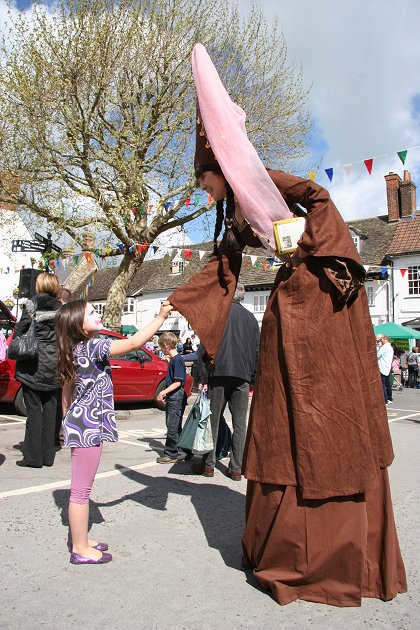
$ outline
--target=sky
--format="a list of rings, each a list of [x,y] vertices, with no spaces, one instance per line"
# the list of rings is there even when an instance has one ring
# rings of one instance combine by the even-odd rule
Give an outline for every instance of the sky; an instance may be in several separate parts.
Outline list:
[[[305,0],[258,0],[257,5],[261,7],[268,22],[276,20],[287,42],[289,57],[302,64],[306,86],[312,85],[308,104],[315,124],[308,166],[321,164],[315,181],[327,188],[340,211],[346,220],[386,214],[386,192],[384,176],[393,170],[403,177],[404,169],[410,171],[413,181],[420,185],[420,40],[418,33],[420,22],[420,4],[419,0]],[[404,167],[396,152],[419,146],[419,148],[408,152]],[[372,174],[368,174],[364,160],[374,158]],[[330,184],[324,169],[334,168],[333,180]],[[250,0],[238,0],[244,11],[251,5]],[[346,164],[353,164],[350,176],[342,167]]]
[[[314,165],[319,165],[315,181],[328,189],[339,210],[346,220],[386,214],[386,193],[384,176],[393,170],[403,177],[404,169],[410,171],[413,180],[420,186],[420,39],[418,32],[420,21],[420,0],[321,0],[317,3],[310,0],[256,0],[256,4],[263,10],[266,20],[271,24],[276,18],[279,29],[283,31],[288,49],[288,57],[302,65],[305,83],[312,86],[309,97],[309,106],[314,123],[309,156],[300,175],[305,177]],[[247,12],[253,0],[237,0],[241,10]],[[372,175],[368,173],[363,161],[373,157]],[[397,152],[408,150],[405,167],[397,156]],[[323,170],[327,168],[334,168],[332,183]],[[31,4],[26,0],[17,0],[17,6],[23,8]],[[0,19],[6,7],[6,0],[0,0]],[[352,163],[350,174],[342,167]]]

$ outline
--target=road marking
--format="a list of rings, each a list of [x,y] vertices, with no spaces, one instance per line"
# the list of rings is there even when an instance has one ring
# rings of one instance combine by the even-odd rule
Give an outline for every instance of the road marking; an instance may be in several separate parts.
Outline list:
[[[18,423],[26,423],[26,418],[16,418],[12,416],[0,415],[0,421],[3,419],[12,421],[10,422],[4,422],[6,423],[1,422],[1,426],[5,426]]]
[[[64,480],[50,483],[8,491],[0,493],[0,499],[16,496],[20,496],[39,492],[50,489],[57,488],[70,487],[71,481],[69,478],[68,480]],[[155,460],[145,463],[128,467],[123,467],[117,470],[113,470],[105,472],[99,473],[96,475],[95,480],[102,479],[118,475],[127,472],[145,469],[149,467],[158,466],[160,465]]]
[[[420,412],[419,411],[403,416],[398,416],[395,413],[396,417],[394,418],[390,418],[388,419],[388,423],[400,420],[409,419],[413,417],[420,416]]]

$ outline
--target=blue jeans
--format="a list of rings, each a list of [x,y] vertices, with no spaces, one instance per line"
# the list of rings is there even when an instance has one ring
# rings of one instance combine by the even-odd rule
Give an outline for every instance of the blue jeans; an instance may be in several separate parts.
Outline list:
[[[419,384],[417,379],[418,375],[418,368],[415,366],[408,365],[408,380],[407,387],[418,389],[419,388]]]
[[[178,454],[178,448],[177,444],[182,427],[182,420],[187,400],[187,398],[183,387],[181,387],[168,395],[165,400],[166,404],[166,421],[167,433],[164,452],[164,455],[171,458],[176,459]]]

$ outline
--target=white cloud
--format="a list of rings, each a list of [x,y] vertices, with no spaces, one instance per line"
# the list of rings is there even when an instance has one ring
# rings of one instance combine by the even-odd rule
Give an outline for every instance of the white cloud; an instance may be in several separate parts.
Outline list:
[[[393,170],[401,175],[404,169],[395,152],[420,145],[420,132],[419,117],[413,110],[413,100],[420,92],[420,39],[417,34],[420,21],[420,3],[416,0],[356,0],[348,1],[326,0],[316,3],[309,0],[259,0],[259,5],[269,21],[276,16],[287,43],[290,57],[302,63],[306,83],[313,84],[310,96],[310,106],[318,131],[327,145],[323,154],[316,153],[312,156],[315,162],[321,160],[320,169],[334,167],[334,177],[332,186],[323,172],[318,173],[317,181],[329,189],[341,212],[347,219],[385,213],[386,201],[384,175]],[[352,177],[348,181],[341,165],[391,153],[376,160],[370,177],[363,163],[354,165]],[[405,167],[420,184],[420,149],[408,153]],[[242,7],[247,9],[251,0],[239,0]]]

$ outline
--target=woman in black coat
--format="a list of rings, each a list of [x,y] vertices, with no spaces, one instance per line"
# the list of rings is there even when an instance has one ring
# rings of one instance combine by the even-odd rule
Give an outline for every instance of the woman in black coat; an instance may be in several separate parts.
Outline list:
[[[57,277],[51,273],[42,273],[36,279],[36,294],[32,299],[27,301],[26,306],[21,318],[15,327],[14,336],[18,337],[27,332],[34,316],[38,349],[38,353],[35,358],[26,360],[18,360],[16,366],[16,379],[22,383],[23,394],[27,412],[26,428],[23,449],[23,459],[15,463],[19,466],[38,468],[45,466],[53,466],[55,454],[54,442],[57,408],[60,398],[60,387],[57,376],[57,364],[55,330],[55,316],[60,304],[56,297],[60,287]]]

